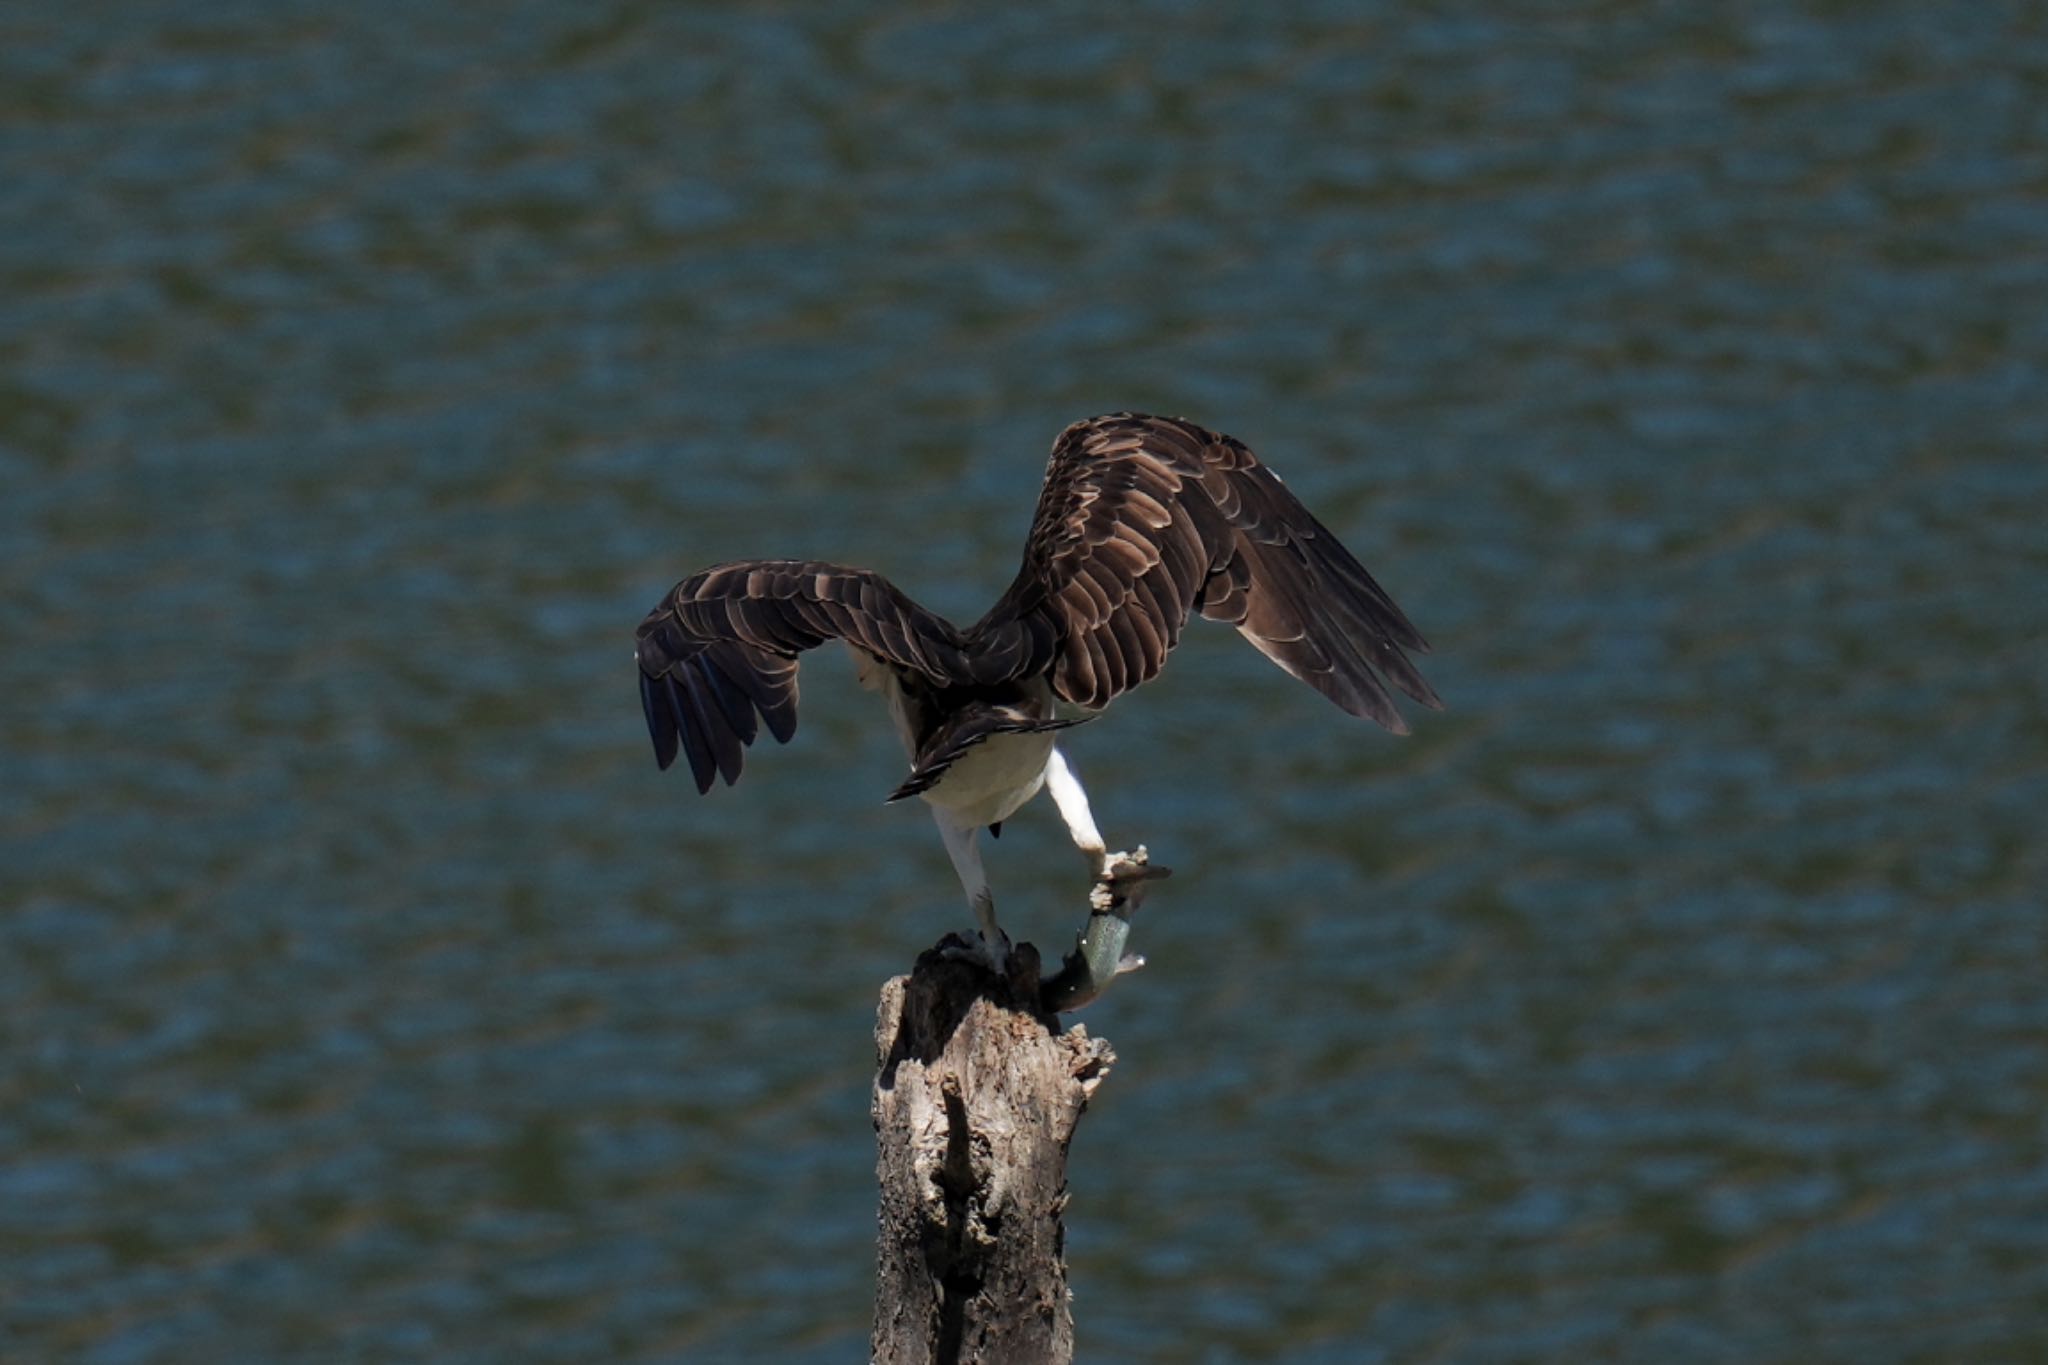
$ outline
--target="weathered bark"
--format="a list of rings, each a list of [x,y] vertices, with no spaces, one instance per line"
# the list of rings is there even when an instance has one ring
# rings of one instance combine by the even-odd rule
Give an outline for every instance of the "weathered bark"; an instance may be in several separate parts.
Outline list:
[[[1009,980],[999,980],[979,966],[926,952],[908,977],[892,978],[882,989],[876,1034],[879,1064],[872,1109],[878,1139],[878,1267],[872,1358],[887,1365],[951,1365],[955,1362],[1069,1362],[1073,1353],[1073,1330],[1063,1252],[1066,1154],[1079,1117],[1114,1060],[1110,1046],[1077,1026],[1063,1032],[1055,1016],[1042,1011],[1036,950],[1019,944]]]

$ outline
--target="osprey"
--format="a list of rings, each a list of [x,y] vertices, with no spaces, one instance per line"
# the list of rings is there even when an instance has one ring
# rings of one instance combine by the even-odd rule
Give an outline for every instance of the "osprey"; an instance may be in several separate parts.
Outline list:
[[[733,784],[761,723],[781,743],[795,733],[798,655],[833,638],[850,647],[861,683],[884,696],[912,767],[889,801],[918,795],[929,805],[980,929],[980,955],[1000,973],[1009,957],[976,841],[983,826],[993,831],[1043,787],[1100,882],[1108,856],[1080,784],[1055,743],[1054,732],[1097,716],[1115,698],[1158,674],[1192,612],[1233,626],[1272,661],[1346,710],[1399,734],[1407,730],[1384,682],[1433,710],[1443,703],[1402,651],[1428,652],[1427,643],[1370,574],[1241,442],[1180,419],[1123,413],[1076,422],[1056,439],[1016,580],[982,619],[964,630],[923,608],[874,571],[804,560],[742,560],[710,567],[679,582],[638,626],[636,652],[642,703],[660,768],[684,753],[701,794],[720,776]]]

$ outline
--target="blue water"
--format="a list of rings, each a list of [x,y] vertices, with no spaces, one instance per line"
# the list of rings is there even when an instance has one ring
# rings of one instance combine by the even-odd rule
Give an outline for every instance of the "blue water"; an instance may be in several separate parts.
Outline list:
[[[1217,629],[1195,629],[1163,678],[1069,742],[1108,835],[1175,866],[1135,935],[1153,964],[1086,1015],[1120,1053],[1074,1148],[1070,1245],[1082,1357],[1115,1361],[1986,1361],[2048,1358],[2048,853],[2048,28],[2027,4],[1560,4],[1079,7],[70,5],[0,20],[0,1360],[13,1361],[842,1361],[865,1351],[872,1269],[871,1020],[877,985],[966,915],[929,822],[881,802],[904,763],[840,659],[806,667],[802,734],[708,799],[651,763],[630,673],[631,627],[675,578],[727,556],[800,553],[876,566],[936,609],[971,620],[1010,579],[1050,437],[1070,419],[1123,407],[1180,413],[1245,438],[1374,569],[1438,647],[1427,672],[1452,705],[1401,741],[1349,720]],[[1056,948],[1077,923],[1083,878],[1048,805],[1016,818],[988,856],[1010,931]]]

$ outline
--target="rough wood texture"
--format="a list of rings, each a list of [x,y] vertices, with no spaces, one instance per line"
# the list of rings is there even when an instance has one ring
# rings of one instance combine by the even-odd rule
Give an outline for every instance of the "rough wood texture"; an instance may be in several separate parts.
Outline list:
[[[910,976],[891,979],[882,989],[876,1032],[878,1063],[872,1110],[878,1141],[878,1274],[872,1357],[885,1365],[951,1365],[955,1362],[1069,1362],[1073,1353],[1073,1330],[1063,1253],[1067,1150],[1081,1113],[1113,1061],[1112,1049],[1078,1025],[1066,1031],[1039,1007],[1038,954],[1019,944],[1009,981],[999,981],[977,966],[924,953]]]

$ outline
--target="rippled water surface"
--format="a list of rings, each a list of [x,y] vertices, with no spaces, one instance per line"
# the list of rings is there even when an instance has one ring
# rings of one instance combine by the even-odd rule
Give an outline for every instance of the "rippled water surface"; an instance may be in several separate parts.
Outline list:
[[[2025,4],[1576,4],[1537,5],[717,6],[44,5],[0,19],[0,1354],[10,1362],[843,1360],[864,1353],[871,1284],[870,1028],[877,984],[966,915],[929,822],[878,800],[902,775],[894,738],[836,658],[808,670],[803,735],[708,800],[649,761],[628,656],[637,617],[685,571],[731,555],[801,553],[873,565],[943,612],[972,619],[1009,579],[1051,435],[1072,418],[1123,407],[1182,413],[1246,438],[1375,569],[1438,646],[1428,670],[1453,707],[1400,742],[1344,717],[1219,630],[1196,630],[1163,680],[1070,740],[1108,833],[1177,866],[1137,935],[1153,964],[1088,1015],[1122,1057],[1077,1141],[1070,1236],[1083,1358],[1126,1361],[1986,1361],[2048,1358],[2048,854],[2048,30]],[[989,858],[1012,932],[1057,945],[1078,919],[1081,877],[1048,806],[1019,816]]]

